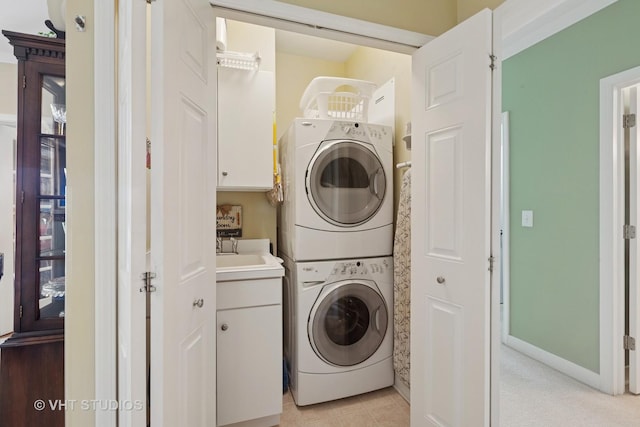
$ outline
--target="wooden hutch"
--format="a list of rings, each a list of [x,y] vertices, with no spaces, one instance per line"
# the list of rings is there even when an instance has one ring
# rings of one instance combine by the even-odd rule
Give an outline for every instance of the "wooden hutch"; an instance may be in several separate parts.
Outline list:
[[[66,148],[65,129],[66,123],[65,90],[65,39],[1,31],[13,47],[18,61],[18,79],[16,182],[15,289],[14,334],[0,346],[0,424],[13,427],[26,426],[64,426],[64,390],[64,343],[66,196]]]

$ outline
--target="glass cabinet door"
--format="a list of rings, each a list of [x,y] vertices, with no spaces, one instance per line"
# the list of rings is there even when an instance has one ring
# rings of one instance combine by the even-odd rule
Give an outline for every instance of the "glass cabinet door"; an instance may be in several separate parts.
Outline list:
[[[66,211],[66,128],[65,63],[26,61],[19,72],[24,72],[24,91],[19,96],[19,112],[16,184],[17,193],[16,208],[16,319],[14,328],[16,332],[30,332],[60,330],[64,329],[65,303]]]
[[[40,163],[38,205],[38,221],[37,234],[39,243],[35,258],[38,270],[39,300],[39,318],[64,317],[65,279],[65,246],[66,224],[65,216],[66,174],[66,134],[65,78],[46,74],[42,76],[40,133],[39,137],[40,147]]]

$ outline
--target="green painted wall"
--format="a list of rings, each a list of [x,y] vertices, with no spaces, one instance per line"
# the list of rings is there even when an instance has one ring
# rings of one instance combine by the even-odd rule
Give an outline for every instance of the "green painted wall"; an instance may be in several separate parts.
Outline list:
[[[511,294],[511,335],[595,372],[599,371],[599,84],[601,78],[640,65],[640,25],[640,0],[620,0],[613,5],[503,62],[503,111],[510,111],[510,136]],[[521,210],[534,210],[534,228],[521,228]]]

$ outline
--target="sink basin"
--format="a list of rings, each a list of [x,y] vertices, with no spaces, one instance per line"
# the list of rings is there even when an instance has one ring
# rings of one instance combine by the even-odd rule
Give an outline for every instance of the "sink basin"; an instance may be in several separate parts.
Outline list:
[[[284,270],[278,258],[268,253],[264,254],[260,253],[242,253],[240,254],[225,254],[216,256],[216,278],[217,282],[232,281],[278,277],[284,276]]]
[[[256,254],[232,254],[230,255],[219,255],[216,257],[217,269],[223,268],[236,267],[245,267],[249,268],[254,267],[265,265],[267,261],[264,256]]]

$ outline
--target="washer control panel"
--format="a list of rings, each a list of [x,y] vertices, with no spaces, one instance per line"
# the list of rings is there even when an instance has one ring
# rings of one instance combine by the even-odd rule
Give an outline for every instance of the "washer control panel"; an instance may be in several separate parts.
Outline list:
[[[392,274],[393,266],[392,257],[377,258],[353,259],[341,261],[326,261],[303,263],[297,264],[297,271],[298,281],[304,285],[319,284],[351,279],[369,279],[374,280],[383,276]]]

